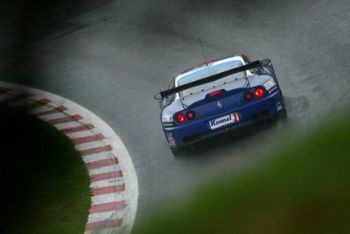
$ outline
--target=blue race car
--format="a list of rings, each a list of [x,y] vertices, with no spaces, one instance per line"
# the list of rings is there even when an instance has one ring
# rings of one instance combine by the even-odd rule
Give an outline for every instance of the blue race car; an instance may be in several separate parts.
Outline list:
[[[274,69],[270,60],[266,59],[260,61],[250,62],[244,55],[236,55],[227,58],[211,61],[193,68],[179,75],[172,80],[168,90],[162,91],[154,97],[160,101],[160,106],[161,110],[160,115],[162,127],[171,150],[175,154],[184,146],[189,145],[206,138],[224,132],[225,130],[232,129],[266,119],[276,117],[280,114],[286,114],[282,93],[275,75]]]

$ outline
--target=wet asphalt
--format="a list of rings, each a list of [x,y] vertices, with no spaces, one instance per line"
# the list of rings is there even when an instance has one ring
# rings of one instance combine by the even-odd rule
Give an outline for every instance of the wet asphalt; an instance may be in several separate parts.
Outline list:
[[[2,32],[9,36],[2,38],[2,51],[6,52],[1,56],[0,65],[1,80],[14,82],[46,90],[70,99],[91,110],[108,123],[123,140],[132,158],[139,181],[139,218],[161,203],[170,201],[186,190],[191,189],[198,179],[208,179],[225,168],[239,171],[246,162],[257,160],[258,155],[277,144],[281,137],[296,134],[317,123],[320,116],[332,116],[350,101],[350,19],[350,2],[346,0],[292,1],[268,0],[229,1],[169,0],[162,1],[150,0],[132,0],[128,1],[107,1],[71,15],[63,10],[61,16],[47,33],[28,43],[13,56],[3,56],[10,54],[8,48],[16,35],[4,26]],[[289,119],[284,123],[261,124],[219,137],[198,145],[195,153],[188,152],[180,157],[174,157],[169,150],[160,125],[158,103],[153,100],[153,94],[168,86],[170,79],[179,73],[205,60],[199,41],[203,44],[206,59],[225,57],[236,53],[245,54],[253,60],[267,58],[272,60],[285,98]]]

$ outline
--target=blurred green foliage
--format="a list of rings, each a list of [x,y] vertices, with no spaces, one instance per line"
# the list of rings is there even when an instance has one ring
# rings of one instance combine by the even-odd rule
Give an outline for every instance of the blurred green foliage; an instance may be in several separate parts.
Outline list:
[[[239,176],[231,174],[224,178],[218,178],[217,182],[200,188],[189,198],[176,201],[161,212],[151,215],[150,221],[143,223],[135,228],[133,234],[191,234],[204,233],[267,234],[338,233],[350,233],[350,115],[348,114],[342,117],[329,119],[322,122],[318,129],[305,132],[303,136],[278,145],[260,165],[255,166]]]

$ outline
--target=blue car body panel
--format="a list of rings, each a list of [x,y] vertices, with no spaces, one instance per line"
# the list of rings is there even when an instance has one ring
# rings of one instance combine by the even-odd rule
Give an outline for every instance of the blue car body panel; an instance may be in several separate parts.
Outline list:
[[[277,80],[272,64],[270,63],[263,66],[263,68],[254,72],[246,73],[246,77],[222,85],[185,97],[176,93],[177,97],[170,101],[163,98],[161,101],[161,111],[160,115],[164,133],[170,146],[178,146],[191,144],[200,140],[216,135],[225,131],[256,122],[262,119],[275,117],[280,112],[285,111],[284,106],[282,93]],[[187,81],[199,76],[204,77],[214,73],[224,67],[228,67],[244,61],[242,57],[236,56],[238,60],[233,59],[227,62],[214,64],[192,72],[187,72],[188,74],[178,79],[178,85],[182,85],[181,81]],[[182,124],[175,121],[175,115],[181,113],[185,115],[188,111],[192,111],[196,114],[193,120],[186,119]],[[249,92],[253,93],[257,87],[261,88],[265,91],[262,97],[253,96],[252,100],[248,101],[244,99],[244,93]],[[208,94],[216,90],[221,90],[219,95],[211,96]]]

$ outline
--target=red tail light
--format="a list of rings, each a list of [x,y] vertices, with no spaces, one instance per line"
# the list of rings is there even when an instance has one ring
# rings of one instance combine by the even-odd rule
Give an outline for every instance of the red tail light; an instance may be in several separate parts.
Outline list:
[[[195,117],[195,112],[193,111],[188,111],[186,114],[186,118],[189,120],[193,120]]]
[[[255,89],[254,94],[256,97],[262,97],[263,96],[265,92],[263,88],[258,87],[258,88]]]
[[[244,96],[244,100],[248,101],[252,100],[253,96],[253,94],[251,92],[247,91],[245,92],[243,98]]]
[[[218,95],[220,95],[222,92],[222,90],[219,90],[209,93],[209,96],[212,97]]]
[[[185,121],[185,117],[182,113],[178,113],[177,115],[176,113],[175,120],[175,121],[179,123],[183,123]]]

